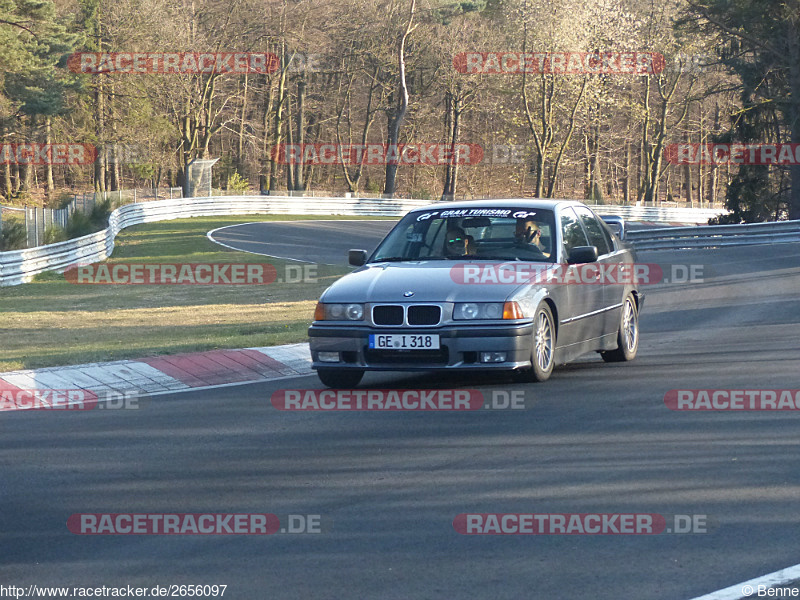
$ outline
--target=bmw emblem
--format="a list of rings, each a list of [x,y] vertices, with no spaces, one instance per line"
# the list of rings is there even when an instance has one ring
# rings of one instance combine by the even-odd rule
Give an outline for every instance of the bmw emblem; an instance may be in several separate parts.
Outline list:
[[[403,293],[403,296],[407,298],[414,296],[415,292],[411,291],[407,291]]]

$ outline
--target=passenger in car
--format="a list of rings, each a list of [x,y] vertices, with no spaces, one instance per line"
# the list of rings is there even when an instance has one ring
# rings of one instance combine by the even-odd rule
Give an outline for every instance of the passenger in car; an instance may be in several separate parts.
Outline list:
[[[466,234],[463,228],[450,226],[447,230],[444,242],[444,256],[449,257],[466,256],[475,254],[474,247],[474,238]]]

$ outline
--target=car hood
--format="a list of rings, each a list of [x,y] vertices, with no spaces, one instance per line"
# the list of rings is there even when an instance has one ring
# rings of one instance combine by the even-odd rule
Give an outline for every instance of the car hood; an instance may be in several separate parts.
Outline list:
[[[456,302],[503,301],[510,298],[515,291],[528,285],[495,283],[463,283],[463,267],[468,264],[463,261],[419,261],[421,262],[376,263],[365,266],[341,278],[326,290],[321,299],[324,302],[346,303],[351,302]],[[469,265],[477,265],[484,269],[501,263],[481,261]],[[404,296],[409,292],[413,292],[413,296]]]

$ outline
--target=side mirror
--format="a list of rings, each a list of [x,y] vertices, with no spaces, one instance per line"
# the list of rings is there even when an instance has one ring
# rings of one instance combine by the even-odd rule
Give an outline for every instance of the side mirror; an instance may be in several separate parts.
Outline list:
[[[596,246],[576,246],[570,250],[567,260],[569,264],[577,264],[592,263],[598,261],[598,252]]]
[[[348,252],[348,261],[351,266],[362,266],[366,263],[367,257],[367,251],[362,249],[350,249]]]

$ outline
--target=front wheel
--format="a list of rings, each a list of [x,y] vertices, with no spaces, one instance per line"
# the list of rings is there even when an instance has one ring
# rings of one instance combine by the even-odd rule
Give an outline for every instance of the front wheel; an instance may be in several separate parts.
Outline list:
[[[638,316],[638,311],[635,300],[632,294],[628,294],[622,307],[620,324],[618,332],[618,346],[616,350],[601,352],[601,356],[605,362],[624,362],[632,360],[636,357],[638,350],[639,337]]]
[[[325,386],[336,389],[343,389],[352,388],[358,385],[362,379],[364,374],[364,370],[352,369],[339,369],[321,368],[317,370],[317,374],[320,380]]]
[[[551,376],[554,366],[554,357],[556,341],[554,322],[551,309],[547,303],[542,302],[536,311],[533,323],[534,328],[531,361],[533,366],[520,374],[520,379],[525,381],[544,382]]]

